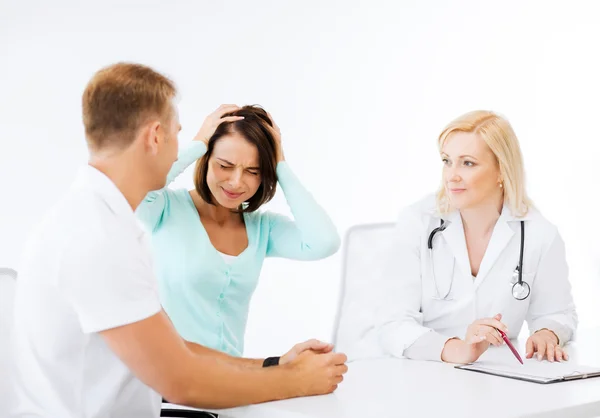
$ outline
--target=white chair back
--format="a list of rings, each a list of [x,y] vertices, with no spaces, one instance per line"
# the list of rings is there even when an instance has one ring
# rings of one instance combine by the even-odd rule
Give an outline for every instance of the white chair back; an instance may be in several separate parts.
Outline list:
[[[395,223],[379,223],[354,226],[346,233],[344,248],[340,297],[333,339],[336,351],[345,353],[350,360],[379,357],[384,355],[376,333],[376,314],[380,298],[376,281],[384,264],[394,232]]]
[[[8,268],[0,268],[0,405],[6,405],[8,401],[10,385],[7,377],[9,372],[8,370],[10,362],[9,356],[11,331],[13,318],[13,309],[17,274],[15,270]]]

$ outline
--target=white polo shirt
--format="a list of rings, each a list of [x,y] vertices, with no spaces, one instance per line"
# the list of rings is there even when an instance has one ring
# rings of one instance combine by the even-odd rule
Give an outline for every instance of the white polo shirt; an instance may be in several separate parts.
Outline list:
[[[50,211],[33,234],[24,253],[17,282],[13,346],[14,366],[13,375],[16,394],[10,405],[11,417],[101,418],[136,418],[159,417],[161,400],[159,395],[135,377],[106,344],[99,332],[145,319],[161,311],[150,254],[145,235],[125,198],[110,179],[89,165],[80,174],[76,183],[63,200]]]

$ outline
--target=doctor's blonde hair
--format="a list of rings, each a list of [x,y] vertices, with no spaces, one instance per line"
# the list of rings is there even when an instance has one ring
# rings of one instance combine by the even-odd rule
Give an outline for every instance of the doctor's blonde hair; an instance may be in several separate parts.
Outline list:
[[[490,111],[476,110],[467,113],[457,118],[448,124],[438,138],[438,148],[440,152],[443,146],[450,135],[456,132],[475,133],[485,142],[493,153],[499,166],[504,192],[504,202],[510,209],[513,215],[519,217],[525,216],[532,204],[525,190],[525,177],[523,160],[521,151],[517,137],[509,122],[504,118]],[[446,214],[452,210],[443,180],[437,195],[437,209],[440,214]]]

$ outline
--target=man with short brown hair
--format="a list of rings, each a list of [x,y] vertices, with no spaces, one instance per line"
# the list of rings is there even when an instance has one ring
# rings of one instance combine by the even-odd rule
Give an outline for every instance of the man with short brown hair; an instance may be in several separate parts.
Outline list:
[[[11,401],[10,416],[23,417],[100,418],[117,417],[159,417],[161,395],[173,402],[191,406],[217,409],[292,397],[328,393],[336,389],[347,369],[344,355],[331,352],[331,346],[313,340],[297,345],[280,359],[279,366],[263,368],[263,360],[240,359],[185,341],[178,335],[160,305],[146,238],[134,215],[135,209],[149,191],[164,187],[168,171],[177,157],[179,124],[177,109],[173,101],[177,91],[170,80],[147,67],[135,64],[115,64],[96,73],[83,93],[83,118],[90,155],[89,163],[67,195],[49,212],[28,242],[19,275],[15,305],[14,355],[16,397]]]

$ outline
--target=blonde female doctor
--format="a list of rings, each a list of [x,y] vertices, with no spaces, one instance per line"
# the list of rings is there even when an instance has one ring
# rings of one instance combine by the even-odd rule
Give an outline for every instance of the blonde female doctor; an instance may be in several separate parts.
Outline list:
[[[562,347],[572,338],[577,324],[577,317],[571,294],[564,244],[556,228],[533,208],[525,192],[522,156],[516,135],[507,120],[490,111],[473,111],[451,122],[440,135],[438,144],[443,165],[442,185],[436,196],[431,196],[405,209],[399,219],[383,280],[383,300],[378,311],[378,334],[383,350],[392,356],[460,363],[474,362],[492,345],[503,345],[500,329],[511,338],[517,337],[525,320],[531,333],[526,345],[526,357],[556,361],[568,360],[568,356]]]

